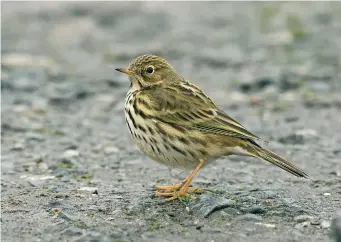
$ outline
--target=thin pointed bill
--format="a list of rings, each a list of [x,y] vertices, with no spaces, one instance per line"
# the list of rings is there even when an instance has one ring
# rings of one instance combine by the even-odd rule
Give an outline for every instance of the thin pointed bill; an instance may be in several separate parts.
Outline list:
[[[118,68],[115,69],[115,70],[126,74],[130,76],[134,74],[134,72],[128,69]]]

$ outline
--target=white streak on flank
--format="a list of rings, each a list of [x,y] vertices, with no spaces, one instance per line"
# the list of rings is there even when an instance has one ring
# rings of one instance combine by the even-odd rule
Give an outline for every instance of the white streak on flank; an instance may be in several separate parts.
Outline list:
[[[229,153],[236,155],[249,156],[251,155],[248,151],[239,146],[234,146],[236,147],[230,147],[227,149]]]

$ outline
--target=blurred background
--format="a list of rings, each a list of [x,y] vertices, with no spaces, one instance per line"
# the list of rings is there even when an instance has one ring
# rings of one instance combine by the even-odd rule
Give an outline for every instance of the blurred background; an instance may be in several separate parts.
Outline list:
[[[136,218],[112,211],[124,211],[133,204],[146,204],[142,197],[151,193],[147,189],[157,182],[168,183],[178,179],[169,175],[167,168],[154,163],[140,153],[132,141],[124,120],[124,99],[130,84],[126,76],[114,71],[117,67],[127,67],[132,59],[142,54],[154,54],[163,57],[185,78],[200,86],[219,106],[253,132],[271,142],[270,148],[291,160],[313,177],[313,183],[298,181],[276,168],[267,166],[254,159],[234,158],[222,160],[200,173],[196,181],[203,186],[227,188],[232,192],[243,187],[249,189],[264,189],[264,185],[275,190],[276,198],[288,195],[308,206],[300,209],[310,214],[321,213],[319,219],[329,224],[340,200],[340,163],[341,123],[339,114],[341,106],[341,3],[335,2],[99,2],[1,2],[1,65],[2,163],[2,191],[3,233],[4,238],[24,239],[28,241],[71,238],[85,236],[97,238],[96,230],[104,236],[114,233],[119,234],[118,238],[135,238],[136,233],[144,234],[156,228],[164,228],[164,240],[173,240],[172,230],[178,231],[178,222],[170,218],[150,228],[150,221],[159,221],[159,216],[171,208],[157,206],[152,199],[147,205],[136,208],[142,222],[134,222]],[[283,230],[295,228],[298,241],[325,241],[328,232],[312,226],[305,230],[287,221],[302,213],[290,209],[274,221],[283,225]],[[225,238],[226,223],[209,225],[219,227],[223,232],[196,238],[190,231],[188,239],[206,241],[211,238]],[[269,241],[276,241],[282,236],[259,227],[249,241],[257,241],[257,234],[268,235]],[[54,207],[64,210],[71,221],[79,221],[65,232],[70,223],[64,217],[56,219],[61,223],[56,226]],[[238,225],[229,231],[239,239],[238,233],[249,233]],[[130,222],[133,226],[123,233],[119,227]],[[181,216],[183,207],[173,209],[174,217]],[[145,207],[160,207],[155,211],[145,213]],[[118,221],[113,233],[111,229],[114,222],[103,223],[103,216],[105,221]],[[103,194],[95,199],[88,199],[91,193]],[[196,219],[184,216],[183,221]],[[264,194],[252,195],[260,199]],[[17,223],[22,225],[18,234]],[[83,216],[92,213],[91,219]],[[99,241],[105,241],[106,237],[100,237]],[[329,200],[325,193],[332,194]],[[293,187],[293,181],[300,184]],[[79,203],[85,210],[79,210]]]
[[[127,66],[132,59],[141,54],[152,53],[166,58],[184,76],[193,80],[209,92],[216,92],[217,98],[224,98],[227,90],[231,93],[235,87],[243,93],[267,89],[270,96],[276,91],[286,91],[307,84],[306,96],[312,95],[316,91],[328,91],[338,75],[340,67],[340,3],[323,2],[307,3],[285,3],[271,2],[267,3],[207,2],[198,3],[182,2],[165,3],[161,2],[137,2],[133,3],[115,2],[87,3],[69,3],[55,2],[43,3],[22,2],[20,3],[3,3],[2,43],[3,67],[14,67],[25,65],[36,66],[30,70],[43,79],[42,68],[52,78],[62,79],[61,75],[86,76],[98,83],[102,79],[110,79],[114,82],[125,82],[125,77],[112,72],[115,66]]]

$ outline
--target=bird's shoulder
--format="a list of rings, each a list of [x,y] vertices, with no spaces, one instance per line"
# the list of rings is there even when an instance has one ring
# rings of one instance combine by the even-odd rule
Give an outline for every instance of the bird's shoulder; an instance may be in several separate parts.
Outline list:
[[[136,95],[137,100],[143,100],[147,102],[160,111],[171,111],[175,109],[179,111],[182,109],[187,111],[190,109],[218,109],[214,103],[200,88],[186,80],[184,80],[179,83],[165,84],[156,85],[144,88]]]

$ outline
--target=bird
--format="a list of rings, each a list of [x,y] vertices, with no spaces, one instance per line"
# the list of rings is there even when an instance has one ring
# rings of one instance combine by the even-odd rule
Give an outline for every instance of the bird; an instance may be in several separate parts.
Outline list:
[[[204,191],[190,186],[193,179],[200,169],[221,157],[232,155],[248,156],[265,160],[279,167],[297,177],[308,178],[307,174],[301,169],[268,149],[261,147],[258,143],[264,140],[249,131],[215,104],[210,97],[203,92],[200,88],[178,74],[174,68],[164,59],[158,56],[149,54],[139,56],[132,60],[127,68],[116,68],[115,70],[128,75],[131,84],[125,99],[125,118],[128,128],[135,143],[142,152],[153,160],[172,168],[192,171],[181,183],[167,186],[155,186],[156,196],[164,197],[169,201],[177,199],[196,199],[196,194]]]

